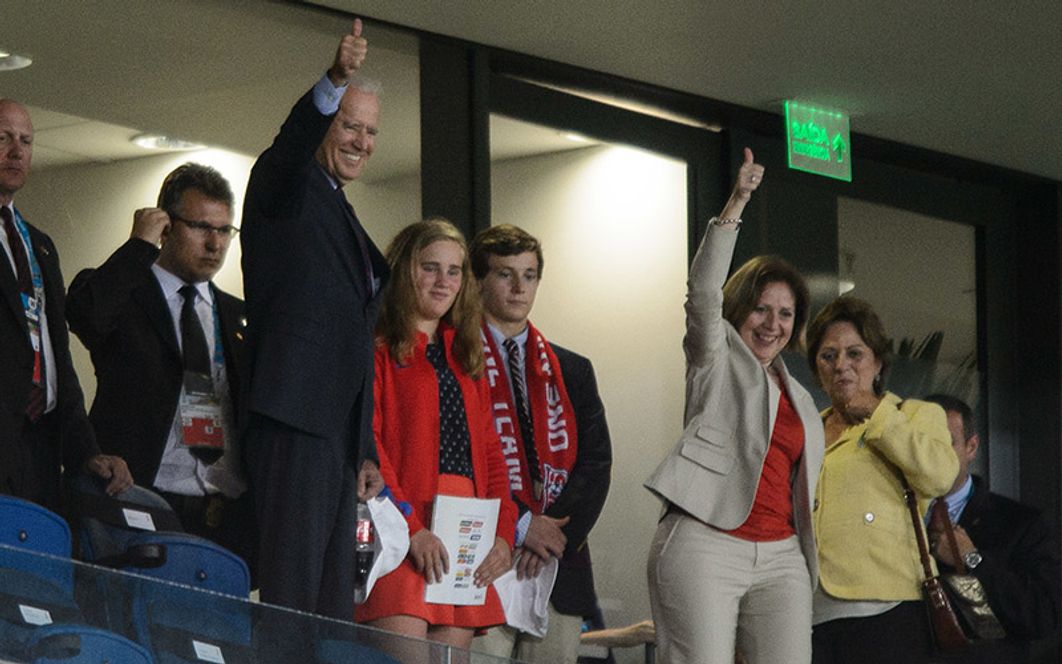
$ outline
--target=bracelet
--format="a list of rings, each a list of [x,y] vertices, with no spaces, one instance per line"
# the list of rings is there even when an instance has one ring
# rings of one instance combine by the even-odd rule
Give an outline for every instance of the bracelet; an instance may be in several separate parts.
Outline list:
[[[743,222],[743,220],[739,218],[720,218],[716,216],[711,218],[708,223],[715,226],[732,225],[739,227]]]

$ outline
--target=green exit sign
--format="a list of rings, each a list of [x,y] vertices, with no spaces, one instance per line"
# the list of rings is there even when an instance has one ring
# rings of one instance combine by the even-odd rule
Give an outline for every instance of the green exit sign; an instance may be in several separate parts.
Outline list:
[[[788,152],[788,162],[790,168],[851,182],[850,133],[848,114],[789,100],[784,101]]]

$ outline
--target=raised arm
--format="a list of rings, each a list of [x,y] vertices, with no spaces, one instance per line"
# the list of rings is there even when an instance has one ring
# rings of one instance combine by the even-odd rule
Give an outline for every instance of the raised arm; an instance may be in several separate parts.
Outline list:
[[[893,397],[880,400],[868,421],[865,436],[866,444],[879,452],[890,462],[901,470],[921,500],[947,494],[959,470],[958,460],[952,447],[945,412],[936,404],[910,399],[898,403]]]
[[[339,107],[347,85],[364,63],[368,48],[367,40],[362,34],[362,19],[355,19],[350,32],[341,38],[333,60],[322,79],[296,103],[271,145],[260,157],[254,167],[249,185],[248,199],[254,201],[257,214],[244,221],[253,223],[254,217],[270,218],[279,214],[289,205],[296,203],[301,173],[314,159]]]
[[[80,272],[72,282],[68,292],[66,307],[66,316],[71,329],[91,352],[118,327],[121,316],[134,292],[143,285],[145,272],[158,257],[161,238],[171,223],[167,213],[156,207],[136,210],[130,239],[111,255],[106,262],[97,269],[87,269]]]
[[[732,259],[740,218],[752,194],[762,182],[765,167],[755,162],[753,152],[747,146],[744,150],[744,161],[740,168],[729,199],[717,218],[708,228],[690,268],[686,306],[687,320],[687,331],[684,344],[688,366],[702,366],[709,362],[712,354],[722,346],[725,338],[722,315],[723,298],[722,290]]]

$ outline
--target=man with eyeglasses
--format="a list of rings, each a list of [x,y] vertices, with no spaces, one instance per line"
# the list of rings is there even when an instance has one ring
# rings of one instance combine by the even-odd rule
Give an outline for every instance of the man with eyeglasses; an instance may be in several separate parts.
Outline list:
[[[222,266],[233,236],[233,193],[227,180],[213,168],[188,162],[166,176],[155,207],[135,211],[131,237],[98,268],[81,271],[70,286],[67,311],[70,327],[90,351],[99,383],[90,414],[101,448],[126,458],[136,483],[157,490],[173,507],[186,531],[212,540],[242,556],[254,570],[257,542],[253,505],[239,451],[236,418],[239,395],[238,357],[242,352],[243,301],[217,288],[211,281]]]

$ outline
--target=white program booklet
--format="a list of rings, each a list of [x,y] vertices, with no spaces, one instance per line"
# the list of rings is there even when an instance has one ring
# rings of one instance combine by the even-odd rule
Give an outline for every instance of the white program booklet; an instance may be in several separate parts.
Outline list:
[[[487,588],[475,587],[473,580],[474,572],[494,546],[500,499],[483,499],[438,495],[435,499],[432,522],[432,532],[443,541],[449,558],[449,571],[440,582],[426,585],[425,602],[432,603],[458,605],[481,605],[485,603]]]

